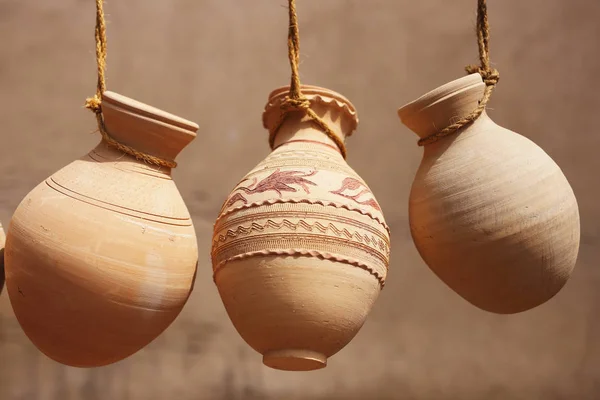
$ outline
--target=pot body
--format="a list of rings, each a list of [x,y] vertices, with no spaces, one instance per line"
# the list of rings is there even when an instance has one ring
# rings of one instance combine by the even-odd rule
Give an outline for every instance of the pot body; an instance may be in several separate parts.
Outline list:
[[[196,270],[198,256],[195,232],[187,209],[167,169],[151,166],[110,147],[103,141],[88,154],[63,168],[38,185],[22,201],[12,217],[6,241],[6,275],[8,292],[18,321],[29,338],[47,356],[63,364],[80,367],[92,367],[106,365],[127,357],[147,345],[169,326],[181,311],[191,292]],[[106,112],[106,125],[120,132]]]
[[[1,224],[0,225],[0,294],[2,293],[4,286],[5,277],[4,268],[4,252],[5,242],[6,238],[4,230]]]
[[[325,367],[328,359],[349,343],[364,323],[385,281],[389,260],[389,233],[379,205],[365,182],[349,167],[332,141],[328,138],[300,113],[291,113],[279,130],[274,151],[245,176],[228,197],[215,224],[212,253],[215,282],[230,318],[243,339],[263,356],[264,365],[283,370],[311,370]],[[342,136],[356,118],[354,111],[336,100],[337,94],[323,89],[305,86],[304,92],[311,101],[311,108]],[[269,127],[269,112],[276,107],[273,93],[266,111],[265,126]]]
[[[535,307],[551,299],[565,285],[576,263],[580,236],[579,212],[575,196],[565,176],[556,163],[539,147],[529,139],[495,124],[485,112],[475,121],[457,133],[425,146],[423,158],[412,185],[409,203],[410,230],[415,244],[425,263],[451,288],[470,303],[487,311],[505,314],[521,312]],[[445,86],[427,95],[400,112],[403,121],[423,137],[431,133],[430,126],[445,127],[454,118],[462,117],[474,109],[484,89],[478,73]]]

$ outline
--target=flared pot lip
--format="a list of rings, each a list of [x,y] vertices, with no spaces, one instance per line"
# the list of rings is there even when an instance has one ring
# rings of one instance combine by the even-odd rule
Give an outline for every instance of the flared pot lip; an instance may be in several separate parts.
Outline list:
[[[337,92],[329,89],[318,86],[302,84],[301,89],[302,94],[309,98],[310,102],[324,103],[341,109],[352,122],[352,127],[345,135],[349,137],[356,128],[357,128],[359,121],[356,109],[349,99]],[[281,105],[285,99],[289,94],[290,84],[276,88],[269,94],[268,101],[264,108],[263,117],[263,126],[271,131],[273,122],[271,116],[273,111],[280,112]]]
[[[352,113],[356,113],[356,109],[349,99],[337,92],[326,88],[314,85],[301,84],[301,93],[308,96],[322,96],[332,98],[345,105]],[[282,86],[275,89],[269,94],[267,107],[278,100],[282,100],[289,94],[290,84],[285,86]]]
[[[481,85],[485,85],[480,74],[476,72],[447,83],[428,92],[417,99],[399,108],[397,112],[401,120],[404,120],[426,108],[433,104],[457,95],[466,91],[474,89]]]
[[[102,98],[102,104],[106,103],[132,113],[154,120],[181,128],[195,134],[199,128],[197,124],[193,122],[141,102],[120,94],[110,91],[104,91]]]

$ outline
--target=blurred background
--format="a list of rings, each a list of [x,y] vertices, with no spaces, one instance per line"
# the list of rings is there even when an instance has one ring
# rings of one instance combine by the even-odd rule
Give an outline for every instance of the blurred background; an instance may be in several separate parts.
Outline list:
[[[370,317],[358,336],[320,371],[304,373],[281,372],[262,366],[261,356],[245,344],[230,323],[212,280],[209,251],[213,222],[224,199],[241,177],[268,154],[267,134],[260,120],[269,91],[289,82],[286,0],[108,0],[105,6],[108,24],[107,88],[196,122],[200,125],[198,137],[181,155],[174,177],[194,219],[201,254],[194,292],[178,320],[145,350],[112,366],[88,370],[65,367],[46,358],[29,342],[15,320],[6,291],[0,296],[0,400],[181,400],[328,399],[511,400],[600,399],[600,217],[599,194],[600,98],[597,94],[600,65],[600,2],[592,0],[490,0],[491,56],[502,77],[488,108],[494,121],[534,140],[561,166],[576,193],[580,207],[582,232],[579,260],[572,279],[554,299],[535,309],[518,315],[502,316],[480,311],[457,296],[428,270],[411,242],[407,219],[407,198],[422,152],[415,135],[400,124],[396,109],[440,85],[463,76],[465,65],[478,62],[475,34],[476,0],[326,0],[299,0],[302,81],[339,91],[355,104],[361,121],[358,131],[348,140],[349,163],[369,184],[383,208],[392,232],[392,260],[388,281]],[[95,93],[94,0],[0,0],[0,219],[6,228],[19,201],[38,183],[63,166],[86,153],[99,141],[93,114],[83,108],[85,98]]]

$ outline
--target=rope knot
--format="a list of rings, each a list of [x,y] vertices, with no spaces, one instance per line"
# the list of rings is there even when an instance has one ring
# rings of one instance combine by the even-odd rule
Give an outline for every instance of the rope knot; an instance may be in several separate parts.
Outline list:
[[[272,149],[275,149],[275,137],[279,129],[283,123],[288,113],[292,111],[303,111],[317,127],[321,130],[336,144],[343,158],[346,159],[346,150],[344,142],[338,136],[310,107],[311,103],[310,100],[302,95],[299,97],[293,97],[291,96],[287,96],[280,106],[281,112],[280,119],[273,129],[270,129],[269,142]]]
[[[293,98],[287,96],[280,106],[283,111],[293,111],[291,110],[305,111],[310,108],[310,101],[307,97]]]
[[[487,14],[487,5],[486,0],[478,0],[477,19],[477,35],[479,51],[480,65],[469,65],[465,69],[468,74],[479,73],[483,81],[486,85],[483,95],[476,108],[469,114],[452,123],[442,130],[420,139],[418,143],[420,147],[435,142],[441,138],[455,133],[464,127],[472,123],[482,115],[493,91],[500,78],[499,71],[490,66],[489,45],[489,26]]]
[[[275,137],[279,129],[290,111],[303,111],[310,120],[315,125],[333,141],[337,146],[343,158],[346,158],[346,150],[343,140],[328,126],[326,122],[317,115],[310,107],[311,101],[302,94],[298,68],[300,49],[300,45],[298,23],[296,11],[296,0],[288,0],[289,19],[288,42],[288,54],[291,70],[291,81],[289,93],[285,99],[280,105],[281,113],[279,121],[274,128],[270,129],[269,142],[272,150],[275,148]]]
[[[96,26],[95,30],[96,52],[97,70],[98,74],[96,94],[92,97],[86,99],[84,106],[88,109],[95,113],[98,126],[98,130],[101,134],[104,141],[109,145],[124,153],[131,155],[137,159],[161,167],[174,168],[178,165],[175,161],[167,160],[138,151],[133,148],[119,142],[111,137],[105,128],[101,105],[102,103],[102,95],[106,89],[105,79],[106,57],[107,46],[106,45],[106,31],[103,4],[104,0],[96,0]]]
[[[85,106],[88,109],[92,111],[96,114],[101,114],[101,100],[97,94],[92,97],[86,99]]]
[[[495,86],[499,82],[500,76],[498,69],[492,68],[484,69],[483,67],[474,65],[470,65],[465,68],[468,74],[476,73],[480,74],[484,82],[488,86]]]

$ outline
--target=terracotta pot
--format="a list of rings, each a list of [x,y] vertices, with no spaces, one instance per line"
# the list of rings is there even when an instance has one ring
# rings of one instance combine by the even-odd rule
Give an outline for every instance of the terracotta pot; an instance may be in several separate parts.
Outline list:
[[[412,186],[409,203],[410,228],[414,242],[423,259],[438,277],[467,301],[484,310],[505,314],[521,312],[537,306],[551,299],[566,283],[575,265],[579,248],[580,228],[578,208],[573,191],[560,169],[544,151],[527,138],[498,126],[484,113],[474,122],[456,133],[424,147],[423,158]],[[403,123],[421,137],[426,137],[448,126],[452,121],[470,114],[476,107],[486,88],[480,75],[475,73],[442,86],[400,109],[398,113]]]
[[[253,169],[235,188],[224,203],[214,227],[212,254],[214,278],[225,307],[236,329],[247,343],[263,355],[263,364],[276,369],[302,371],[326,367],[327,359],[347,345],[361,328],[385,281],[389,260],[389,232],[379,205],[365,182],[346,163],[335,144],[300,111],[288,115],[278,131],[273,152]],[[334,91],[312,86],[303,86],[302,91],[311,103],[311,107],[335,132],[342,140],[356,129],[358,121],[355,109],[349,101]],[[274,130],[280,117],[280,105],[290,89],[285,86],[271,93],[262,119],[266,129]]]
[[[9,226],[6,244],[6,274],[8,293],[18,321],[29,338],[47,356],[63,364],[81,367],[103,366],[125,358],[147,345],[169,326],[181,311],[191,292],[198,259],[195,232],[187,208],[172,179],[170,169],[147,164],[112,148],[102,140],[91,152],[58,171],[31,191],[19,205]],[[196,124],[114,93],[105,92],[102,107],[107,131],[116,140],[145,153],[172,161],[184,147],[194,139],[198,128]]]
[[[1,222],[0,225],[0,293],[1,295],[4,285],[5,276],[4,271],[4,249],[6,237]]]

